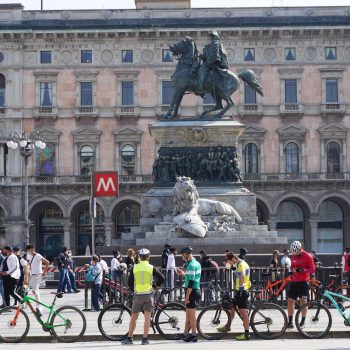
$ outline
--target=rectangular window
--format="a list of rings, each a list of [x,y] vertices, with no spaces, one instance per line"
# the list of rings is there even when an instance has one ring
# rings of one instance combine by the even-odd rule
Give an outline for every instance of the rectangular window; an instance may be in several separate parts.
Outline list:
[[[296,103],[297,103],[297,80],[295,79],[286,79],[285,82],[285,102],[286,104],[291,103],[289,104]]]
[[[163,49],[162,52],[162,61],[165,62],[173,62],[173,56],[170,50],[168,49]]]
[[[172,101],[173,89],[173,82],[171,81],[162,81],[162,105],[170,105]]]
[[[92,63],[92,50],[81,50],[81,63]]]
[[[40,54],[40,63],[43,64],[51,64],[52,56],[51,51],[41,51]]]
[[[337,51],[336,47],[327,47],[326,46],[325,51],[326,60],[336,60],[337,58]]]
[[[43,107],[52,107],[52,82],[40,82],[40,106]]]
[[[123,106],[134,105],[134,82],[132,81],[122,81],[122,104]]]
[[[133,62],[133,51],[131,50],[122,50],[122,62],[124,63],[128,63]]]
[[[255,61],[255,49],[253,48],[245,48],[244,51],[244,60],[247,61]]]
[[[247,104],[256,104],[256,91],[249,86],[249,85],[245,83],[244,86],[244,103]]]
[[[338,83],[337,79],[326,79],[326,103],[337,103],[339,102],[338,97]]]
[[[296,60],[296,48],[292,47],[287,47],[289,48],[285,48],[285,60]]]
[[[92,106],[93,104],[93,103],[92,82],[81,82],[80,85],[81,102],[81,106]]]

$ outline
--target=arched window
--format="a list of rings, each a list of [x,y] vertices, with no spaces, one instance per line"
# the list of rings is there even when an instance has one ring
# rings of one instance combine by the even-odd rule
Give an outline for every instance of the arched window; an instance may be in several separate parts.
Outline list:
[[[128,144],[123,146],[121,150],[122,170],[122,174],[125,175],[134,175],[135,171],[135,149],[133,145]]]
[[[95,167],[95,150],[92,146],[88,145],[85,145],[81,147],[80,152],[80,176],[84,178],[88,178],[91,174],[93,171]]]
[[[91,222],[90,207],[88,203],[82,206],[78,214],[77,222],[78,242],[78,246],[77,251],[79,255],[85,255],[89,246],[91,253],[91,237],[92,227]],[[96,217],[94,222],[95,226],[95,246],[104,246],[106,237],[105,236],[104,217],[104,213],[102,208],[97,204],[96,207]]]
[[[121,238],[122,233],[128,233],[130,232],[132,227],[135,226],[139,226],[140,220],[140,206],[138,203],[134,202],[127,202],[123,205],[122,205],[116,215],[116,218],[117,238]]]
[[[248,143],[245,147],[245,173],[248,174],[257,174],[258,172],[258,147],[253,143]]]
[[[38,214],[37,219],[37,230],[39,245],[38,250],[45,256],[51,258],[57,257],[63,248],[64,236],[64,231],[62,223],[63,214],[60,208],[56,204],[52,203],[46,203],[42,207]]]
[[[304,241],[304,214],[302,208],[296,203],[292,201],[283,201],[279,206],[277,212],[277,226],[278,236],[283,237],[287,237],[289,244],[295,240]]]
[[[327,171],[329,174],[340,173],[340,147],[338,143],[336,142],[329,142],[327,145]]]
[[[321,205],[319,211],[320,222],[318,223],[317,234],[317,251],[327,253],[341,253],[343,250],[343,213],[339,205],[332,201],[326,199]]]
[[[5,99],[6,81],[5,76],[2,74],[0,74],[0,107],[4,107],[5,105]]]
[[[285,147],[285,157],[286,173],[298,173],[299,171],[299,149],[297,144],[293,142],[289,142]]]

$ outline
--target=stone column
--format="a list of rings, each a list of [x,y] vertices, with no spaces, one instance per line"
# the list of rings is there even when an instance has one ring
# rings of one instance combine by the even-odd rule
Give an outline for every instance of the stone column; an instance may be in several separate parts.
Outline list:
[[[274,216],[270,215],[270,219],[268,221],[268,226],[270,231],[274,231],[277,230],[277,216]]]
[[[135,158],[136,166],[135,173],[138,175],[142,174],[141,173],[141,145],[142,144],[138,143],[136,145],[136,160]]]
[[[106,238],[106,245],[109,246],[112,244],[112,235],[113,223],[110,217],[105,217],[104,221],[104,225]]]
[[[71,246],[71,232],[72,224],[70,220],[70,218],[69,218],[65,220],[63,224],[64,230],[64,246],[68,248],[68,250]]]
[[[305,247],[308,249],[317,251],[317,231],[318,221],[320,221],[316,218],[310,218],[308,224],[309,222],[310,242],[310,247]],[[305,237],[305,241],[307,242],[308,241],[307,237]]]

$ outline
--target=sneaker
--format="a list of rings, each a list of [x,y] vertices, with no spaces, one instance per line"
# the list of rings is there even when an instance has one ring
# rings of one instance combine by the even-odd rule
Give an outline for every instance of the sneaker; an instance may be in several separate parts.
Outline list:
[[[197,335],[190,334],[183,340],[186,342],[197,342],[198,340],[198,339]]]
[[[40,309],[38,308],[36,308],[36,312],[39,317],[42,317],[43,315]]]
[[[226,331],[226,326],[221,326],[217,328],[217,331],[221,333],[222,333]],[[231,331],[231,327],[230,327],[227,332],[230,332]]]
[[[235,337],[236,340],[241,341],[250,340],[250,335],[248,334],[244,334],[246,333],[242,334],[238,336]]]
[[[78,290],[74,290],[74,293],[80,293],[81,291],[77,289]]]
[[[288,322],[287,329],[294,329],[294,324],[293,323],[289,323]]]
[[[149,340],[147,338],[143,338],[141,344],[142,345],[149,345]]]
[[[132,345],[133,343],[133,339],[129,337],[125,337],[122,341],[122,343],[121,341],[122,345]]]

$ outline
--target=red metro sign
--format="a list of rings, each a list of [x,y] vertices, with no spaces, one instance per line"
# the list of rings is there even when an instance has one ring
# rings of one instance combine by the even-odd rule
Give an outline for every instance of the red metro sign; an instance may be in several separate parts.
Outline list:
[[[102,172],[100,173],[95,173],[94,180],[94,188],[95,196],[98,197],[114,197],[119,195],[119,190],[118,173],[116,172]]]

